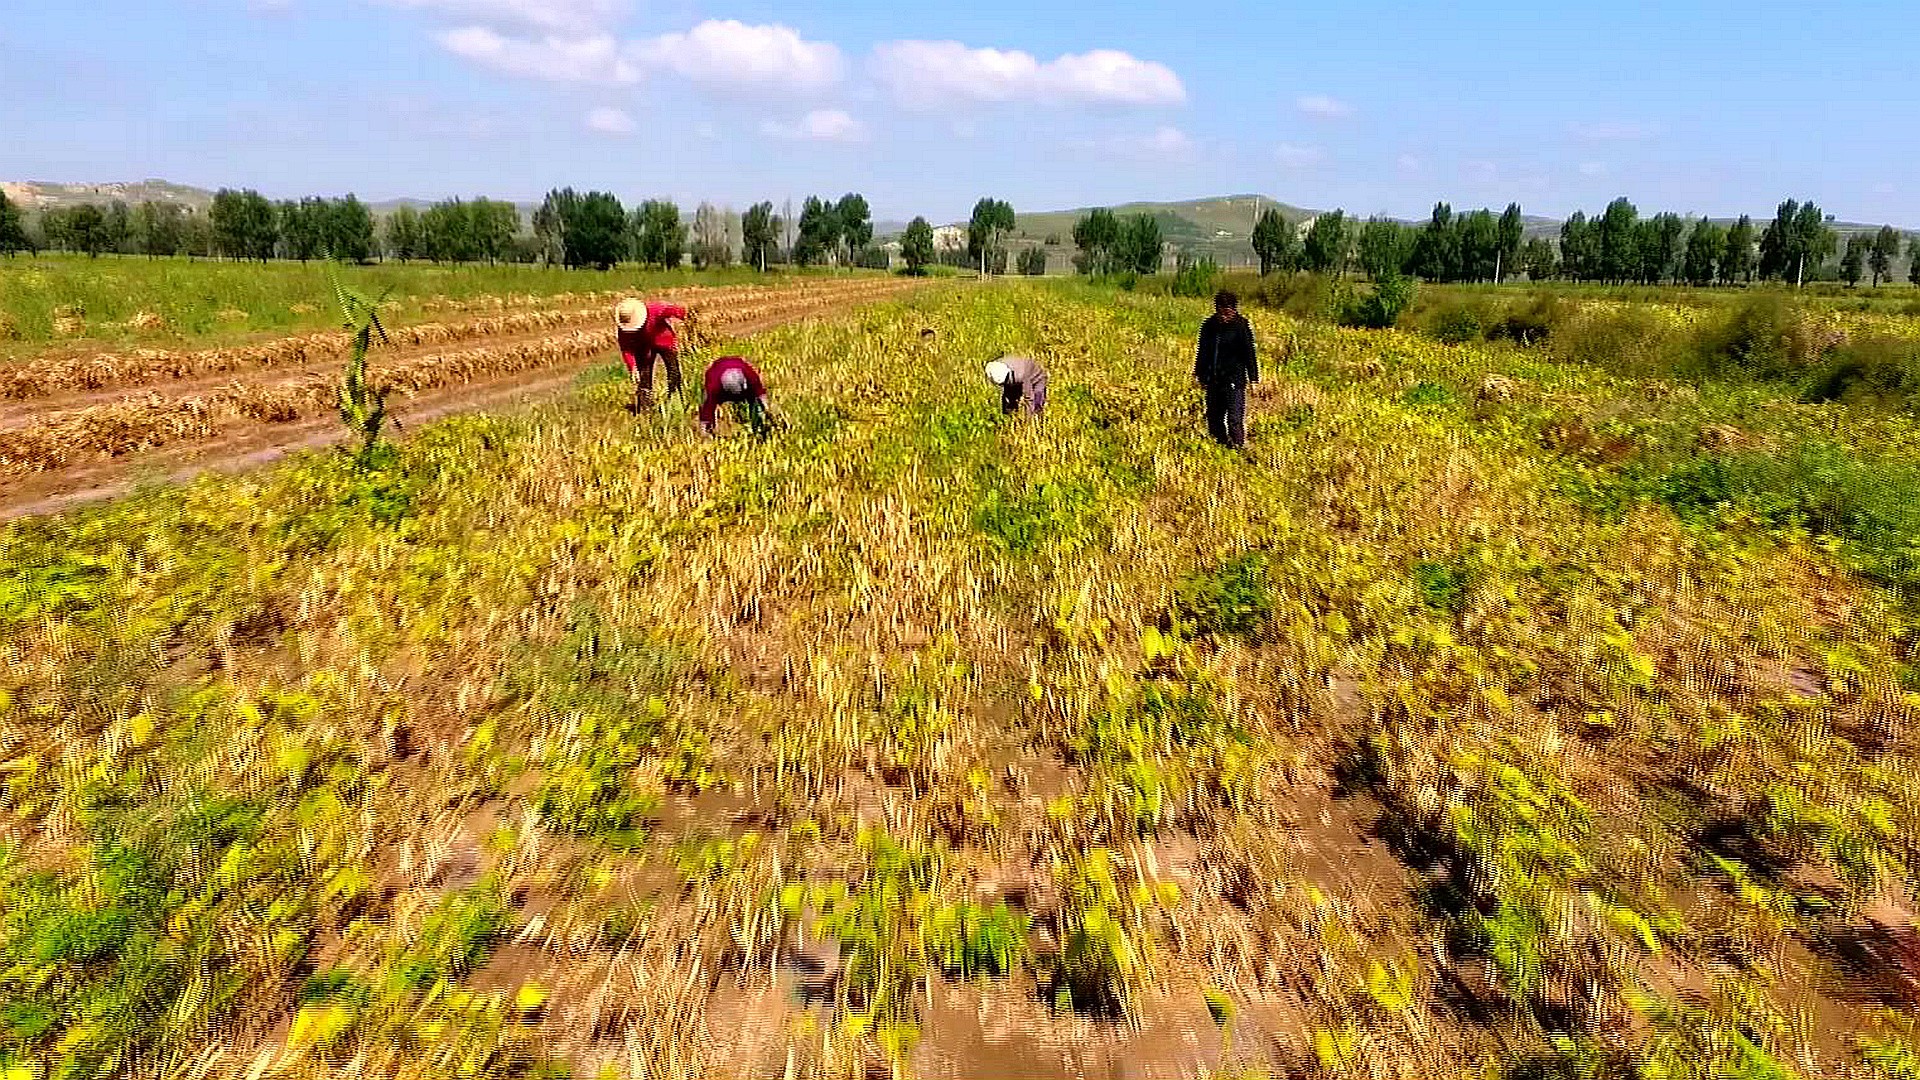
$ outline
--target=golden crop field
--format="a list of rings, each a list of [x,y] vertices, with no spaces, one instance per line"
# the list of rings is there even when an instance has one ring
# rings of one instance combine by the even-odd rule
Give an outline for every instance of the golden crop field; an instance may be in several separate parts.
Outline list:
[[[700,440],[683,399],[636,418],[624,374],[609,367],[567,399],[520,414],[463,416],[412,433],[365,468],[334,452],[0,527],[0,1077],[1130,1076],[1291,1077],[1909,1077],[1920,1074],[1914,905],[1920,430],[1906,414],[1734,384],[1615,374],[1535,348],[1349,329],[1250,310],[1263,351],[1245,458],[1207,442],[1189,373],[1203,302],[1056,285],[1008,284],[895,298],[732,342],[764,372],[786,430]],[[980,364],[1009,350],[1050,367],[1053,399],[1042,419],[1003,418]]]

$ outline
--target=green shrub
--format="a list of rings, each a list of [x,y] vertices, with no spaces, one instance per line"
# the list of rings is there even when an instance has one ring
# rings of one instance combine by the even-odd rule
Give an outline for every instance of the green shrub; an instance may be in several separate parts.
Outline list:
[[[1549,344],[1556,359],[1628,375],[1644,377],[1670,377],[1683,367],[1686,356],[1684,335],[1650,313],[1633,310],[1588,310],[1586,310],[1557,330]]]
[[[1345,326],[1369,329],[1384,329],[1392,327],[1413,301],[1415,289],[1413,279],[1391,274],[1379,280],[1369,296],[1345,302],[1340,321]]]
[[[1879,400],[1902,407],[1920,388],[1920,344],[1910,339],[1883,336],[1859,340],[1834,349],[1814,372],[1799,398],[1804,404],[1855,399]]]
[[[1573,312],[1572,307],[1551,292],[1536,293],[1526,304],[1508,310],[1484,332],[1489,340],[1507,339],[1524,346],[1539,344],[1548,340],[1556,328],[1570,318]]]
[[[1179,297],[1194,298],[1211,297],[1215,292],[1221,268],[1209,257],[1184,268],[1175,275],[1171,287],[1172,294]]]
[[[1233,558],[1215,569],[1194,574],[1181,583],[1176,594],[1176,613],[1182,621],[1203,632],[1236,636],[1250,636],[1262,631],[1273,621],[1274,601],[1265,554],[1253,552]]]
[[[1693,374],[1719,378],[1736,377],[1775,379],[1800,377],[1815,365],[1824,348],[1799,305],[1777,294],[1766,291],[1748,298],[1721,318],[1705,320],[1696,332],[1693,344]]]
[[[1479,339],[1483,332],[1482,322],[1478,312],[1468,306],[1450,306],[1439,311],[1432,318],[1430,335],[1444,344],[1456,345]]]

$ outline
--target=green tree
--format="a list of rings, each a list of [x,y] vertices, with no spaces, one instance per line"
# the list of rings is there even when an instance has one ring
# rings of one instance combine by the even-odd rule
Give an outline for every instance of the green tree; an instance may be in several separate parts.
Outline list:
[[[809,196],[803,203],[797,222],[798,236],[794,243],[793,260],[800,265],[812,265],[831,257],[837,248],[840,234],[839,222],[832,204],[818,197]]]
[[[1688,282],[1697,287],[1709,286],[1716,281],[1718,267],[1726,249],[1726,235],[1724,230],[1703,219],[1695,224],[1687,240],[1682,274]]]
[[[1794,261],[1793,252],[1794,223],[1799,207],[1797,200],[1788,199],[1779,204],[1775,217],[1762,234],[1759,242],[1758,271],[1761,278],[1769,280],[1792,278]]]
[[[1909,267],[1908,274],[1910,283],[1920,286],[1920,233],[1909,237],[1908,248]]]
[[[743,261],[765,270],[767,263],[777,258],[780,224],[770,201],[764,201],[749,208],[742,220]]]
[[[1412,262],[1414,273],[1431,283],[1457,280],[1460,266],[1459,239],[1453,224],[1453,212],[1446,202],[1435,203],[1428,222],[1422,229],[1415,242]]]
[[[103,214],[105,234],[103,251],[123,253],[131,250],[134,234],[132,217],[128,206],[124,201],[114,200]]]
[[[1360,231],[1357,248],[1360,265],[1369,278],[1376,282],[1387,276],[1400,274],[1406,261],[1403,239],[1404,231],[1399,224],[1383,216],[1375,216],[1369,218]]]
[[[1071,235],[1080,254],[1075,261],[1081,272],[1091,274],[1108,274],[1113,272],[1119,261],[1121,234],[1121,225],[1110,209],[1098,208],[1076,222]],[[1256,229],[1256,244],[1259,235]]]
[[[1041,276],[1045,274],[1047,261],[1046,254],[1043,247],[1036,246],[1023,249],[1018,260],[1018,268],[1021,274],[1028,276]]]
[[[1639,233],[1640,279],[1647,284],[1658,284],[1677,273],[1683,255],[1683,239],[1686,233],[1686,223],[1677,213],[1664,212],[1645,220]]]
[[[644,201],[632,214],[635,260],[644,265],[656,265],[665,268],[678,267],[686,249],[687,229],[682,222],[678,206],[671,200],[656,199]]]
[[[1592,280],[1598,276],[1597,232],[1589,222],[1584,212],[1576,211],[1561,225],[1560,254],[1561,272],[1570,279],[1579,281]]]
[[[840,228],[840,235],[846,249],[849,264],[853,264],[860,253],[872,243],[873,225],[868,204],[864,197],[857,193],[846,193],[835,206],[835,216]]]
[[[1868,255],[1872,246],[1872,238],[1863,233],[1856,233],[1848,237],[1841,263],[1841,275],[1850,287],[1856,286],[1864,274]]]
[[[1459,263],[1457,280],[1490,281],[1495,277],[1501,261],[1498,225],[1490,210],[1483,209],[1460,215],[1456,218],[1458,234]]]
[[[110,233],[106,214],[96,205],[88,203],[73,208],[67,215],[66,228],[68,246],[72,250],[96,257],[109,247]]]
[[[1723,282],[1731,284],[1739,279],[1751,283],[1755,267],[1755,239],[1752,219],[1747,215],[1743,215],[1726,231],[1725,246],[1720,262],[1720,275]]]
[[[285,257],[304,262],[322,253],[325,249],[327,206],[324,200],[308,197],[296,202],[289,200],[278,203],[276,209],[276,219]]]
[[[1515,267],[1520,257],[1524,232],[1524,225],[1521,209],[1517,203],[1510,203],[1500,216],[1497,225],[1497,241],[1495,281],[1501,279],[1511,268]]]
[[[533,232],[539,247],[541,258],[548,266],[565,260],[565,221],[578,205],[579,198],[572,188],[550,190],[533,217]]]
[[[1559,272],[1558,260],[1552,243],[1545,238],[1536,236],[1527,240],[1522,250],[1519,261],[1530,281],[1539,282],[1550,280]]]
[[[518,208],[510,202],[477,197],[468,206],[473,257],[493,262],[504,261],[512,255],[514,247],[513,243],[521,228]]]
[[[14,252],[30,249],[21,209],[6,197],[4,192],[0,190],[0,252],[11,256]]]
[[[1874,235],[1868,261],[1872,276],[1872,285],[1877,288],[1883,280],[1891,280],[1893,260],[1898,257],[1901,245],[1900,234],[1890,226],[1883,225]]]
[[[1001,243],[1003,238],[1014,230],[1016,223],[1015,212],[1008,202],[988,197],[978,200],[971,216],[968,231],[968,257],[982,264],[983,271],[992,272],[992,266],[996,261],[1004,268],[1004,254],[994,254],[1002,251]]]
[[[1119,259],[1115,269],[1138,274],[1154,274],[1160,272],[1164,257],[1162,232],[1157,221],[1151,214],[1139,213],[1127,217],[1120,222]]]
[[[135,243],[139,251],[153,258],[173,255],[181,251],[184,234],[184,208],[177,204],[143,201],[136,210],[134,218]]]
[[[934,256],[933,229],[923,216],[916,216],[909,224],[902,237],[902,256],[910,272],[917,274],[923,272],[925,267],[933,262]]]
[[[1625,198],[1618,198],[1611,202],[1596,222],[1600,278],[1611,282],[1625,282],[1633,279],[1639,267],[1639,246],[1638,213],[1632,202]]]
[[[472,231],[472,216],[466,203],[459,198],[435,202],[420,217],[420,247],[424,256],[433,262],[460,262],[473,260],[477,248]]]
[[[1802,203],[1793,221],[1793,245],[1790,250],[1795,257],[1793,271],[1796,284],[1811,276],[1835,254],[1839,236],[1829,225],[1818,206],[1809,200]]]
[[[1343,210],[1336,210],[1316,217],[1309,228],[1303,247],[1303,261],[1306,268],[1314,273],[1337,273],[1344,269],[1348,246],[1347,222]]]
[[[384,222],[385,245],[388,255],[404,262],[421,254],[420,215],[410,206],[402,205],[394,210]]]
[[[1252,246],[1260,264],[1260,273],[1264,275],[1277,271],[1293,269],[1299,258],[1299,244],[1297,232],[1277,208],[1266,208],[1258,217],[1251,236]]]
[[[609,193],[594,191],[580,197],[568,207],[564,223],[563,243],[565,264],[571,267],[591,266],[604,271],[618,263],[627,246],[627,220],[624,210],[616,197]]]
[[[326,203],[323,222],[324,246],[330,257],[336,260],[355,263],[366,263],[372,259],[375,246],[374,220],[370,209],[351,192],[343,198]]]

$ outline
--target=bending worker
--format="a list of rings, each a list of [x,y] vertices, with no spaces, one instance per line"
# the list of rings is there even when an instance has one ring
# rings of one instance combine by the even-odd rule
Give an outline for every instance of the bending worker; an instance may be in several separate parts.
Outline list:
[[[735,403],[747,416],[756,435],[763,436],[770,430],[774,415],[760,376],[756,369],[741,357],[730,356],[717,359],[706,369],[704,377],[704,399],[698,414],[698,422],[705,435],[712,436],[715,432],[716,407],[724,403]]]
[[[678,362],[676,336],[669,319],[686,319],[689,312],[682,306],[660,302],[642,302],[635,299],[626,299],[617,304],[615,313],[619,346],[624,361],[635,384],[635,410],[652,407],[652,370],[656,357],[665,363],[667,375],[667,394],[678,394],[682,388],[682,378]]]
[[[1247,386],[1258,382],[1259,375],[1254,340],[1250,326],[1237,310],[1237,296],[1224,289],[1215,296],[1215,314],[1204,323],[1199,334],[1194,377],[1205,389],[1205,409],[1208,427],[1213,438],[1225,446],[1242,449],[1245,445],[1244,418]]]
[[[1017,410],[1024,398],[1029,416],[1037,417],[1042,413],[1047,399],[1048,373],[1043,366],[1031,358],[1015,356],[1004,356],[986,364],[986,376],[989,382],[1001,387],[1003,413],[1010,414]]]

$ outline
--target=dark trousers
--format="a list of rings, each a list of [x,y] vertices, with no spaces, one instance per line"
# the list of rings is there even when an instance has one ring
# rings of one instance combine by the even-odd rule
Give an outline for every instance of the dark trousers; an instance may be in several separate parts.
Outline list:
[[[638,373],[636,400],[641,407],[650,406],[652,401],[652,378],[655,358],[664,362],[667,375],[667,391],[669,395],[678,394],[682,388],[682,378],[676,348],[655,348],[636,356],[636,369]]]
[[[1209,433],[1217,441],[1226,446],[1240,448],[1245,446],[1244,417],[1245,413],[1246,389],[1241,385],[1210,385],[1206,387],[1205,408]]]

